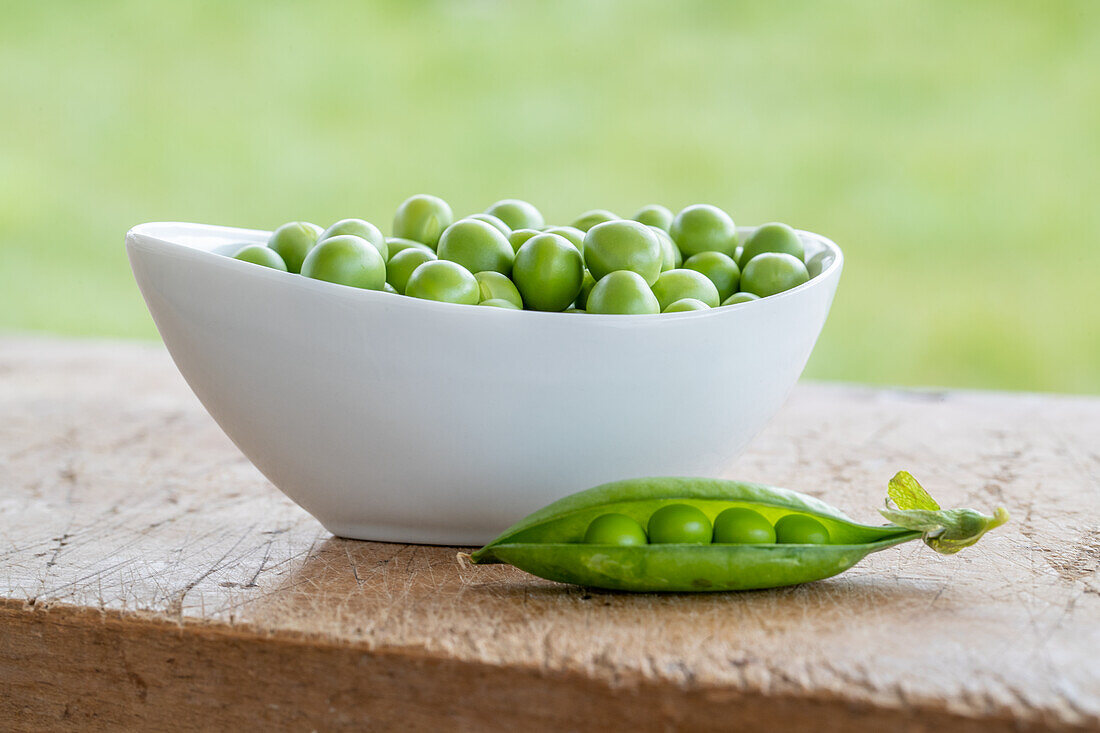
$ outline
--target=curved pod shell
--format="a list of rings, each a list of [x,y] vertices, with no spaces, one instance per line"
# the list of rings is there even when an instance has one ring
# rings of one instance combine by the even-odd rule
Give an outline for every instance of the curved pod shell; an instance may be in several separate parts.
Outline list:
[[[786,586],[824,579],[848,570],[870,553],[913,539],[918,533],[907,533],[881,542],[859,545],[677,545],[618,547],[591,545],[501,545],[494,550],[495,557],[539,577],[560,582],[607,589],[643,592],[735,591]],[[569,562],[563,562],[562,549],[569,551]]]
[[[783,586],[823,579],[847,570],[870,553],[920,537],[920,533],[894,525],[874,526],[855,523],[834,507],[799,492],[757,484],[718,479],[659,477],[613,482],[562,499],[530,515],[470,557],[475,564],[504,562],[546,579],[608,589],[638,591],[701,591],[742,590]],[[722,510],[736,506],[750,507],[772,522],[793,513],[809,515],[826,526],[835,544],[821,545],[770,544],[766,545],[652,545],[625,547],[582,544],[586,526],[599,515],[609,512],[626,514],[643,526],[655,510],[672,502],[689,504],[703,511],[711,522]]]

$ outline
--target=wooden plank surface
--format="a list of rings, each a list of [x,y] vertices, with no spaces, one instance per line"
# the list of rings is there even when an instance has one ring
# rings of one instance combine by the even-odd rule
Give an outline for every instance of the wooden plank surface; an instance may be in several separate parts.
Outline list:
[[[8,337],[0,340],[0,729],[213,727],[467,729],[583,729],[628,724],[638,729],[761,729],[806,724],[817,729],[1100,730],[1100,399],[1080,397],[893,390],[804,383],[746,455],[730,465],[727,476],[787,486],[824,498],[858,519],[875,522],[887,479],[899,468],[909,469],[944,505],[1007,506],[1014,521],[956,557],[940,557],[917,543],[880,553],[838,578],[789,589],[714,595],[621,595],[556,585],[506,567],[464,568],[453,549],[335,539],[263,479],[205,415],[159,346]]]

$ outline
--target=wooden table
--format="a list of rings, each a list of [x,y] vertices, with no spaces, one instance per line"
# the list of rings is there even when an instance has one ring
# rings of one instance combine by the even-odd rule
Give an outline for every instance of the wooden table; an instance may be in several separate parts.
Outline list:
[[[892,473],[909,468],[944,505],[1008,506],[1014,521],[956,557],[940,557],[917,543],[874,555],[845,575],[800,587],[737,594],[628,596],[542,582],[509,567],[464,567],[453,549],[335,539],[263,479],[226,439],[192,396],[160,346],[0,338],[0,730],[208,729],[595,730],[745,729],[882,730],[1099,730],[1100,714],[1100,401],[1096,398],[898,390],[823,384],[800,384],[785,408],[727,475],[805,490],[872,522]]]

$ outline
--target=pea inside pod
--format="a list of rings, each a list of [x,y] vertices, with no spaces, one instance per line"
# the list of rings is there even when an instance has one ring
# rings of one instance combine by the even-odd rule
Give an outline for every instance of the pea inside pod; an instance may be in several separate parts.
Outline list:
[[[830,577],[850,568],[870,553],[918,538],[940,553],[951,554],[976,542],[984,533],[1008,520],[1005,509],[998,509],[991,518],[970,509],[941,510],[913,478],[902,471],[891,481],[888,493],[895,504],[881,512],[891,523],[877,527],[853,521],[839,510],[815,498],[781,488],[727,480],[692,478],[646,478],[611,483],[568,496],[528,516],[470,557],[473,564],[508,563],[545,579],[613,590],[638,591],[697,591],[742,590],[793,585]],[[783,531],[779,542],[769,541],[772,535],[765,529],[747,535],[724,528],[727,520],[718,521],[716,542],[704,542],[699,531],[667,533],[654,542],[654,529],[663,529],[674,513],[686,527],[689,515],[695,518],[695,527],[710,525],[733,509],[749,510],[765,524]],[[612,513],[649,529],[648,544],[604,544],[585,541],[594,520]],[[792,525],[806,532],[786,532]]]

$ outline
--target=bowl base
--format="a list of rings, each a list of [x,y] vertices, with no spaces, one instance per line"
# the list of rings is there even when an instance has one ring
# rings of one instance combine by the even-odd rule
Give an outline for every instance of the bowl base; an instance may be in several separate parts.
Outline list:
[[[480,547],[499,535],[501,528],[492,528],[459,530],[442,528],[426,528],[422,526],[405,526],[361,524],[321,523],[330,532],[339,538],[379,542],[469,547]]]

